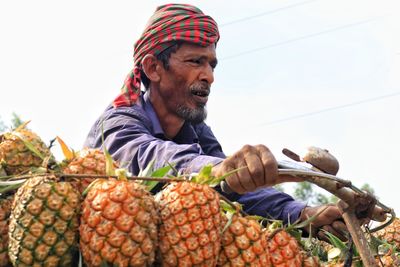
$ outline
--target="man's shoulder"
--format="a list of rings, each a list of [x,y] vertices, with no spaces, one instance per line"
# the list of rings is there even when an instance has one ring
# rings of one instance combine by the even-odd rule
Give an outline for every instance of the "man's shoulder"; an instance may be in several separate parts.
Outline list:
[[[88,147],[94,147],[99,146],[101,138],[102,133],[111,132],[131,126],[136,125],[139,127],[146,128],[150,127],[151,122],[146,113],[141,106],[135,104],[131,106],[127,107],[122,107],[114,108],[113,106],[109,105],[98,118],[92,126],[89,132],[86,140],[84,145]]]
[[[109,120],[116,122],[120,120],[125,121],[129,120],[142,121],[146,123],[150,121],[148,116],[144,110],[140,105],[134,104],[134,105],[127,107],[121,107],[115,108],[111,106],[107,107],[107,109],[103,112],[98,121],[98,122],[105,121],[111,121]]]
[[[199,135],[204,134],[202,133],[211,131],[211,128],[204,122],[203,122],[196,124],[192,124],[192,126],[196,133]]]

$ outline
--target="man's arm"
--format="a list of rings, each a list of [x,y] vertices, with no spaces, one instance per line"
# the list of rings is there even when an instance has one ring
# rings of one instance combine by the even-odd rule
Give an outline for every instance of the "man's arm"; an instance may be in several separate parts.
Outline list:
[[[290,223],[294,223],[299,217],[303,210],[306,206],[306,204],[295,200],[289,195],[275,189],[276,188],[269,187],[268,188],[264,188],[251,192],[242,195],[235,193],[228,194],[224,194],[232,201],[236,201],[243,205],[243,210],[248,214],[261,216],[270,219],[275,219],[282,220],[285,224]]]
[[[111,110],[107,112],[102,121],[99,121],[96,127],[92,131],[91,136],[85,144],[91,147],[102,147],[102,133],[104,136],[104,142],[106,147],[114,159],[118,161],[121,166],[125,167],[134,174],[138,174],[140,170],[143,170],[152,161],[154,161],[154,168],[159,168],[164,166],[168,163],[175,164],[176,169],[185,172],[198,172],[203,165],[210,164],[218,164],[223,159],[206,155],[199,144],[185,144],[179,145],[171,141],[164,140],[154,136],[145,117],[133,110],[124,109],[122,110]]]

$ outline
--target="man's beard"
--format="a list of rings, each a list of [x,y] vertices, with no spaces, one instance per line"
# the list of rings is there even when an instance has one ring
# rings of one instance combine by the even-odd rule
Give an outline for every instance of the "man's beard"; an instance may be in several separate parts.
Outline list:
[[[193,109],[182,105],[180,105],[179,107],[178,105],[177,111],[176,111],[179,116],[185,120],[191,123],[196,124],[203,122],[206,119],[207,115],[207,111],[205,107],[206,106],[201,107],[197,107]]]
[[[191,123],[196,124],[203,122],[206,119],[207,115],[207,111],[204,105],[199,104],[196,108],[190,108],[183,105],[178,106],[176,111],[178,116]],[[198,90],[210,90],[210,86],[208,84],[203,82],[199,82],[199,83],[194,84],[189,88],[189,92],[195,91]]]

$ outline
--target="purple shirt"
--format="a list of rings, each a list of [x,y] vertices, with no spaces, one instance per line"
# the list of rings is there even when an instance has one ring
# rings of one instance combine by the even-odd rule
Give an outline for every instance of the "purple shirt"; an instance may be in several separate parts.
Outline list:
[[[129,107],[112,108],[110,105],[93,126],[85,143],[85,147],[101,147],[103,133],[106,147],[115,160],[119,162],[121,166],[126,168],[135,176],[153,160],[155,169],[165,166],[167,162],[174,164],[176,169],[183,173],[190,173],[197,172],[204,166],[208,164],[218,164],[226,157],[219,143],[208,126],[204,122],[196,125],[185,122],[182,128],[174,139],[170,140],[165,136],[147,93],[144,93],[136,105]],[[292,197],[273,188],[265,188],[241,195],[234,193],[226,195],[230,200],[240,202],[247,213],[280,220],[294,222],[299,216],[305,204],[294,200]],[[220,191],[219,187],[215,188]]]

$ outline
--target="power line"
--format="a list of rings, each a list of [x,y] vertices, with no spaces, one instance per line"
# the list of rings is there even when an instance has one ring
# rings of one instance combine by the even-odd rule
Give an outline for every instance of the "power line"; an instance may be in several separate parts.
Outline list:
[[[379,16],[381,17],[377,17],[353,23],[340,26],[326,30],[315,33],[310,34],[279,42],[265,46],[245,51],[222,58],[219,60],[225,60],[234,58],[253,53],[263,50],[276,47],[298,41],[310,38],[329,33],[356,26],[362,25],[381,18],[385,16]]]
[[[319,1],[317,0],[307,0],[309,1],[305,1],[298,3],[286,6],[272,10],[261,13],[254,15],[242,18],[228,22],[218,25],[221,27],[222,27],[238,23],[256,18],[271,14],[280,12],[281,11],[296,7],[308,4],[314,2]]]
[[[264,126],[276,124],[287,121],[289,121],[314,115],[331,111],[350,107],[363,104],[380,100],[392,97],[398,96],[400,95],[400,91],[389,94],[375,97],[350,103],[333,107],[307,113],[305,113],[284,118],[271,121],[260,124],[257,126]]]

